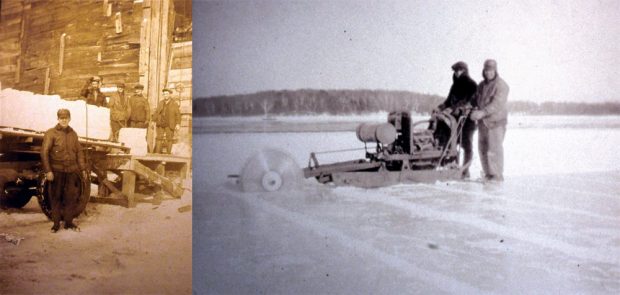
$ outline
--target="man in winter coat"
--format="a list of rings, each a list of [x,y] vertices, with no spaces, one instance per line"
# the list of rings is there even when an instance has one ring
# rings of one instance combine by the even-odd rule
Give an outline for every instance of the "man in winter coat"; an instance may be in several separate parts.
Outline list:
[[[106,106],[107,104],[104,96],[100,90],[101,84],[101,78],[97,76],[93,76],[83,88],[80,93],[80,98],[86,101],[88,104],[100,106]]]
[[[497,64],[495,60],[490,59],[484,62],[483,78],[485,79],[478,85],[476,96],[476,102],[477,108],[471,113],[470,118],[475,121],[478,121],[478,147],[485,180],[488,181],[503,181],[503,142],[506,130],[508,110],[507,109],[507,99],[509,91],[509,87],[505,81],[498,76],[497,69]]]
[[[127,99],[126,99],[124,90],[125,86],[123,83],[117,84],[117,93],[112,96],[109,104],[110,112],[111,135],[110,137],[111,141],[118,141],[119,134],[122,127],[127,127],[127,120],[131,111],[131,109]]]
[[[471,79],[468,73],[468,65],[464,62],[460,61],[451,66],[454,72],[452,77],[453,83],[451,87],[447,98],[443,103],[438,106],[438,111],[450,113],[457,121],[465,115],[465,109],[470,108],[475,104],[473,101],[477,87],[476,82]],[[460,144],[464,152],[464,156],[463,165],[468,167],[473,156],[472,140],[476,127],[476,122],[464,118],[465,122],[461,132]],[[463,172],[462,178],[470,178],[469,170],[467,167]],[[450,134],[449,129],[441,131],[441,127],[437,126],[441,132],[448,133],[443,135],[449,138]],[[441,126],[445,128],[447,126]]]
[[[46,174],[46,180],[50,182],[50,193],[51,215],[53,223],[52,232],[57,232],[60,227],[60,221],[63,220],[65,229],[78,229],[73,220],[79,212],[75,212],[82,190],[82,180],[87,178],[85,158],[76,133],[69,125],[70,119],[70,112],[66,109],[60,109],[57,113],[58,123],[56,126],[47,130],[44,136],[41,152],[41,158],[44,171]]]
[[[162,153],[162,148],[165,148],[167,154],[170,155],[175,131],[179,129],[181,120],[179,105],[171,99],[172,90],[166,88],[162,90],[163,99],[159,102],[154,115],[154,120],[156,124],[157,130],[155,150],[155,153]]]
[[[148,124],[147,122],[150,117],[150,108],[149,103],[146,97],[144,97],[142,93],[145,86],[139,84],[134,87],[135,94],[130,98],[129,104],[131,111],[129,118],[129,127],[136,128],[147,128]]]

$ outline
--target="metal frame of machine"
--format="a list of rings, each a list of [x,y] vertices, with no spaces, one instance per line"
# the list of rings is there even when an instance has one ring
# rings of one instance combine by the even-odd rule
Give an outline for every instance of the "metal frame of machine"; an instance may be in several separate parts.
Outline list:
[[[369,188],[387,186],[400,183],[430,182],[460,179],[463,172],[470,163],[459,166],[459,141],[469,109],[460,109],[465,114],[457,119],[447,112],[433,112],[430,119],[412,123],[410,112],[393,112],[388,115],[387,123],[370,125],[364,124],[358,126],[356,133],[358,138],[365,144],[365,158],[357,160],[327,164],[320,164],[314,152],[310,154],[308,166],[302,170],[306,178],[314,177],[321,183],[333,183],[337,185],[346,185]],[[366,143],[376,143],[375,151],[369,151],[366,147]],[[437,132],[439,128],[444,128],[443,136]],[[427,124],[427,128],[420,128]]]

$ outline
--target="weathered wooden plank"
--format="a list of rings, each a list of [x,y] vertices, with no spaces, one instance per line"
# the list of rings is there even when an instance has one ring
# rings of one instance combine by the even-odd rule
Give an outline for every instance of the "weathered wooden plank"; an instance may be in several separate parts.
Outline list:
[[[191,43],[193,42],[189,41],[191,42],[184,42],[181,44],[185,44],[182,46],[177,46],[175,48],[175,45],[180,43],[173,43],[173,45],[172,50],[175,58],[192,56],[192,48]],[[190,45],[185,45],[187,43]]]
[[[191,81],[192,79],[192,69],[190,68],[188,69],[178,69],[170,70],[168,78],[168,82],[170,83],[174,82]]]
[[[4,41],[0,42],[0,51],[16,51],[19,49],[18,42],[16,42],[17,38],[12,38],[8,40],[2,40]]]
[[[11,57],[0,57],[0,66],[13,65],[15,65],[17,57],[15,56]]]
[[[21,21],[17,22],[10,24],[6,24],[3,22],[1,22],[3,30],[1,31],[8,32],[15,32],[15,31],[19,32],[21,28]]]
[[[18,38],[20,34],[20,30],[9,31],[1,30],[0,33],[0,40],[4,40],[12,38]]]
[[[183,69],[192,68],[192,56],[186,56],[188,57],[174,58],[172,64],[171,69]]]

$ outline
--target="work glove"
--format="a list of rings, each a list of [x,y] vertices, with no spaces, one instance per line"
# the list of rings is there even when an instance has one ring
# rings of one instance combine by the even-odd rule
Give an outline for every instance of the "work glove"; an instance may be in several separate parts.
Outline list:
[[[51,172],[47,172],[45,176],[46,180],[51,181],[49,182],[53,181],[54,177],[54,176],[53,172],[49,171]]]
[[[486,114],[484,111],[478,110],[473,110],[470,115],[470,119],[474,121],[477,121],[483,118]]]

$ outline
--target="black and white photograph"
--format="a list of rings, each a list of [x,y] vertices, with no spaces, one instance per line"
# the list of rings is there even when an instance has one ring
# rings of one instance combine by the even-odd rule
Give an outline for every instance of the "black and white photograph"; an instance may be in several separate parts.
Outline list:
[[[616,294],[620,293],[620,178],[618,146],[620,142],[620,85],[617,72],[620,67],[620,1],[455,1],[312,1],[263,0],[259,1],[194,1],[195,35],[194,78],[199,81],[193,94],[194,185],[193,230],[193,289],[196,294]]]
[[[192,0],[0,0],[0,294],[191,294],[192,288]]]

